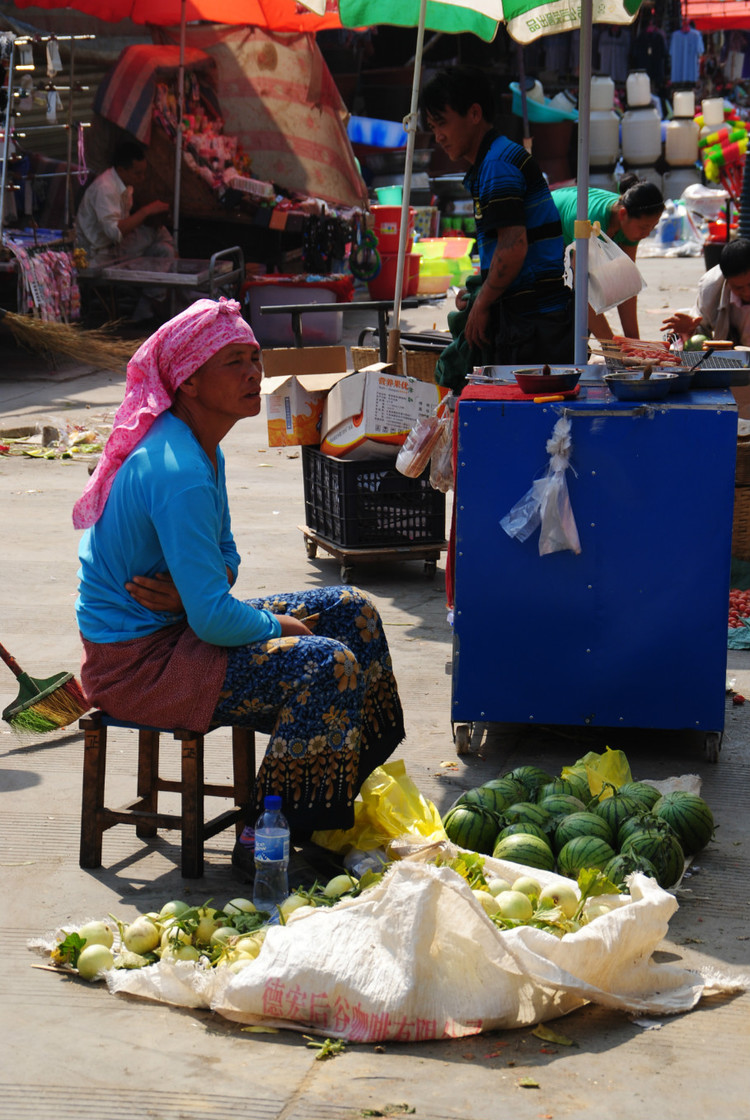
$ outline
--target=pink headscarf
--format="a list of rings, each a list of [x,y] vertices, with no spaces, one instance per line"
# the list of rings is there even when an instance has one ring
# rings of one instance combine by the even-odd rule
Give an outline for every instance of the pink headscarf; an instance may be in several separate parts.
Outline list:
[[[124,399],[114,418],[113,427],[94,473],[73,509],[73,525],[80,530],[93,525],[101,515],[117,472],[127,456],[145,435],[157,417],[171,407],[177,388],[213,355],[230,343],[257,344],[252,330],[242,317],[239,302],[222,298],[218,302],[202,298],[157,329],[141,346],[129,361]]]

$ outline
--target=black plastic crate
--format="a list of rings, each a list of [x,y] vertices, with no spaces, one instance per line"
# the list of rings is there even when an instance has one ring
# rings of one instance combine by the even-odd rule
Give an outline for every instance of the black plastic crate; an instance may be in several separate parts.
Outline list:
[[[330,457],[309,446],[302,447],[304,494],[307,527],[334,544],[346,547],[399,547],[444,541],[445,531],[445,494],[430,487],[428,468],[418,479],[408,478],[382,460],[349,460]]]

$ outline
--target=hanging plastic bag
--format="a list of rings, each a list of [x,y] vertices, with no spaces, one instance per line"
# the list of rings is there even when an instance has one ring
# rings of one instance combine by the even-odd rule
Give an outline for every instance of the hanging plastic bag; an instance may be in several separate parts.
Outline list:
[[[595,313],[599,314],[615,307],[638,294],[646,284],[634,261],[602,231],[597,234],[598,223],[595,223],[589,242],[588,283],[588,300]]]
[[[581,551],[580,541],[569,497],[565,473],[570,465],[570,455],[572,447],[570,418],[564,417],[556,422],[551,438],[547,441],[546,448],[550,461],[544,476],[534,481],[531,487],[499,523],[508,535],[522,542],[528,539],[536,529],[540,526],[539,555],[545,555],[560,551],[569,550],[578,555]]]
[[[454,488],[453,459],[453,414],[447,408],[440,419],[440,432],[432,454],[430,466],[430,483],[433,489],[446,493]]]
[[[441,401],[432,415],[419,418],[415,426],[409,431],[403,444],[399,450],[396,460],[396,468],[407,477],[418,478],[424,473],[441,434],[441,417],[444,411]]]

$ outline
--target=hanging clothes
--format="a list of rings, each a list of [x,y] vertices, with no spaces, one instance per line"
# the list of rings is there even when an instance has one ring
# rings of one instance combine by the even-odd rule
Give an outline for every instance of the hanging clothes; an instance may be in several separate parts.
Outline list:
[[[623,83],[627,80],[631,38],[629,29],[615,26],[604,26],[599,38],[599,50],[600,68],[603,73],[609,74],[616,83]]]
[[[704,41],[699,31],[684,20],[682,27],[671,35],[670,46],[671,78],[672,84],[697,84],[699,76],[699,61],[705,50]]]

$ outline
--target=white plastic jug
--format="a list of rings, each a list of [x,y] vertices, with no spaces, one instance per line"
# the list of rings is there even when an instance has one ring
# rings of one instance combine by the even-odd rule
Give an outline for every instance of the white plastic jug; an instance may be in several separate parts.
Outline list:
[[[620,121],[614,110],[610,109],[605,111],[591,111],[590,116],[589,143],[589,163],[590,167],[607,168],[613,168],[619,158],[620,148]]]
[[[591,110],[598,112],[605,111],[613,109],[614,104],[615,84],[611,77],[595,75],[591,78],[590,106]]]
[[[622,159],[631,167],[655,164],[662,154],[661,125],[659,114],[655,107],[628,110],[622,117]]]
[[[535,101],[539,103],[544,103],[544,90],[540,81],[535,79],[533,87],[527,91],[527,99]]]
[[[666,124],[665,151],[665,157],[667,164],[671,167],[689,166],[697,162],[699,153],[698,143],[699,139],[699,128],[697,122],[692,118],[675,118]]]
[[[673,99],[673,113],[676,118],[691,118],[695,116],[695,94],[693,90],[682,90],[674,92]]]
[[[704,122],[704,126],[713,129],[724,123],[724,102],[722,98],[711,98],[702,100],[701,105]]]
[[[649,76],[645,70],[636,70],[629,73],[626,80],[626,95],[628,108],[638,108],[650,105],[652,94]]]

